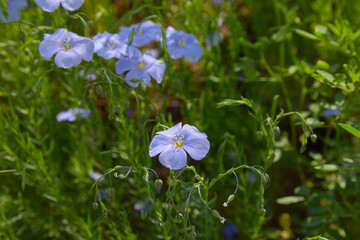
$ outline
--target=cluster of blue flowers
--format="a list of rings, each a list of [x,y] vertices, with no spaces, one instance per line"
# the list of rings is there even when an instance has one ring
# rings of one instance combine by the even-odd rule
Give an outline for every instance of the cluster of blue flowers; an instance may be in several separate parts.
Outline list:
[[[81,60],[90,61],[94,52],[99,56],[105,59],[117,58],[118,60],[115,65],[116,73],[119,74],[126,73],[125,78],[128,85],[135,87],[139,87],[139,82],[134,82],[133,79],[139,79],[143,85],[147,85],[150,81],[151,77],[161,84],[166,68],[164,61],[156,59],[150,52],[143,53],[135,47],[142,47],[154,41],[162,41],[161,30],[160,26],[149,20],[139,24],[134,24],[129,27],[120,27],[120,33],[116,34],[111,34],[105,31],[103,34],[98,33],[92,39],[80,36],[65,29],[61,28],[51,35],[45,34],[44,39],[40,44],[39,49],[40,55],[48,61],[55,53],[55,64],[60,67],[65,68],[70,68],[81,63]],[[203,49],[194,35],[176,30],[169,26],[166,30],[166,41],[168,50],[171,58],[176,59],[183,57],[192,62],[198,61],[201,57]],[[129,38],[133,33],[131,45],[128,45]]]
[[[170,26],[165,30],[165,41],[163,41],[161,26],[148,20],[141,23],[133,24],[128,27],[120,27],[120,32],[113,34],[106,32],[96,34],[92,39],[78,35],[61,27],[51,34],[44,34],[44,38],[39,45],[39,53],[44,59],[48,60],[54,56],[54,61],[57,66],[63,68],[70,68],[78,65],[83,61],[91,61],[94,53],[106,60],[116,58],[115,69],[117,74],[125,74],[126,83],[133,87],[138,87],[140,82],[144,85],[149,84],[152,77],[158,84],[162,82],[166,68],[164,61],[156,59],[149,50],[143,53],[138,49],[155,41],[163,43],[165,42],[171,59],[185,58],[191,62],[198,62],[202,55],[203,49],[194,35],[176,30]],[[149,147],[149,153],[152,158],[159,154],[159,160],[164,166],[171,169],[180,169],[186,166],[187,159],[186,151],[194,160],[201,160],[207,155],[210,145],[206,134],[202,133],[195,127],[186,124],[182,127],[181,122],[165,131],[157,132]],[[63,8],[69,11],[74,11],[80,8],[85,0],[35,0],[36,4],[44,11],[51,12],[57,9],[61,4]],[[3,22],[16,21],[19,17],[19,10],[27,6],[26,0],[6,0],[8,14],[5,18],[0,8],[0,17]],[[90,111],[82,108],[73,108],[56,115],[57,121],[76,121],[79,117],[86,118],[90,115]],[[136,79],[141,81],[134,81]]]

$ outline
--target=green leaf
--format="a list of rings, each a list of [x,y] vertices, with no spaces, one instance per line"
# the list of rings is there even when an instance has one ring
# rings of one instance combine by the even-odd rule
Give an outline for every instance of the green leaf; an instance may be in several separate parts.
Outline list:
[[[243,97],[240,98],[243,100],[226,99],[221,102],[217,103],[217,108],[224,107],[224,106],[241,105],[246,105],[252,109],[254,109],[253,106],[252,102],[248,99]]]
[[[283,205],[287,205],[300,202],[304,201],[305,198],[302,196],[288,196],[280,198],[279,198],[275,201],[279,204]]]
[[[305,38],[312,40],[320,40],[320,38],[319,38],[315,35],[313,34],[297,28],[293,30],[295,31],[294,32],[299,35]]]
[[[321,70],[316,70],[316,72],[327,79],[328,81],[333,82],[335,79],[335,77],[331,74],[325,71]]]
[[[349,125],[342,123],[338,123],[338,125],[350,133],[358,138],[360,138],[360,131],[353,127]]]
[[[340,168],[336,165],[334,164],[323,164],[325,165],[315,166],[316,171],[317,170],[324,171],[336,171]]]
[[[4,16],[5,16],[6,19],[8,15],[8,9],[6,3],[6,1],[4,0],[0,0],[0,7]]]
[[[0,221],[2,221],[6,222],[6,217],[4,212],[3,209],[2,205],[0,203]]]

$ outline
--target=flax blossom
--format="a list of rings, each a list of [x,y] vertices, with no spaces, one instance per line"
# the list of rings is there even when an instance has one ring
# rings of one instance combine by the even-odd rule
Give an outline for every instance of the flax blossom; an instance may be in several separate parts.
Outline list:
[[[35,0],[35,2],[43,11],[52,12],[56,10],[59,6],[61,2],[61,4],[65,10],[72,11],[74,11],[80,8],[84,1],[85,0]]]
[[[63,28],[59,28],[55,33],[51,34],[44,34],[44,40],[40,43],[39,48],[40,55],[45,59],[48,60],[55,54],[55,64],[60,67],[65,68],[69,68],[77,65],[81,63],[82,59],[89,62],[92,58],[94,49],[94,44],[92,40],[88,38],[80,36],[74,33],[70,32]]]
[[[56,118],[58,122],[67,121],[72,122],[80,118],[86,118],[89,116],[90,112],[90,110],[88,110],[80,108],[71,108],[73,109],[69,109],[66,111],[61,112],[56,115]]]
[[[160,84],[162,81],[166,68],[164,61],[158,60],[152,56],[149,52],[141,53],[141,51],[131,46],[127,50],[127,55],[122,57],[117,61],[115,65],[116,73],[119,74],[126,72],[125,78],[127,84],[133,87],[139,87],[139,82],[134,82],[133,79],[139,79],[144,86],[150,83],[152,77]]]
[[[133,37],[131,45],[135,46],[136,47],[140,47],[149,44],[154,41],[159,41],[161,37],[161,29],[159,25],[152,22],[153,21],[147,20],[142,23],[138,29],[139,23],[133,24],[131,26],[127,27],[120,27],[120,31],[119,36],[123,39],[128,39],[133,30],[135,31]]]
[[[186,166],[187,158],[186,152],[195,160],[200,160],[204,158],[207,154],[210,148],[210,144],[205,133],[201,133],[196,127],[185,124],[182,128],[182,124],[181,122],[165,131],[157,132],[152,140],[149,147],[149,151],[150,157],[154,157],[160,153],[159,160],[161,164],[168,168],[176,170],[180,169]]]
[[[19,10],[17,9],[23,9],[27,7],[27,1],[25,0],[7,0],[9,1],[5,1],[5,3],[7,7],[8,13],[7,17],[6,17],[3,15],[1,7],[0,8],[0,18],[2,22],[7,23],[5,22],[10,22],[18,20],[20,16]]]
[[[169,53],[171,58],[173,59],[177,59],[183,57],[184,57],[191,62],[197,62],[201,57],[203,50],[195,36],[192,34],[176,30],[170,26],[166,29],[166,42]]]
[[[111,34],[105,31],[103,34],[98,33],[98,34],[93,37],[94,45],[94,52],[101,57],[105,59],[118,58],[122,57],[120,56],[126,54],[127,45],[127,41],[126,39],[122,39],[118,34]]]

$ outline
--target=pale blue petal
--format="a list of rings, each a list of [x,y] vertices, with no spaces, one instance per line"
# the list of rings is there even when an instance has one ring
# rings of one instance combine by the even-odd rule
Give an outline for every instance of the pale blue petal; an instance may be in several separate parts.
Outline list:
[[[132,86],[131,83],[134,84],[136,83],[130,80],[136,79],[140,79],[142,84],[145,85],[147,85],[151,80],[150,75],[142,69],[131,69],[125,76],[126,81],[127,79],[127,83],[131,86]],[[130,85],[128,82],[131,82]],[[139,85],[137,84],[136,84],[137,86]]]
[[[207,136],[206,134],[199,131],[195,126],[191,126],[187,124],[186,123],[183,127],[181,132],[184,136],[184,138],[185,140],[199,138],[207,138]]]
[[[52,40],[56,41],[60,43],[64,43],[63,42],[68,35],[69,31],[68,33],[67,29],[63,28],[59,28],[52,34],[44,34],[44,39],[47,40]]]
[[[184,54],[185,58],[191,62],[197,62],[201,57],[203,50],[203,48],[197,43],[191,43],[193,44],[189,44],[184,47]]]
[[[65,68],[70,68],[77,65],[81,63],[82,58],[81,57],[77,52],[72,49],[68,50],[63,50],[58,52],[55,56],[55,64],[60,67]]]
[[[63,48],[57,41],[51,40],[43,40],[39,45],[39,52],[42,57],[47,60],[48,60],[57,52],[63,49]]]
[[[103,48],[106,43],[107,36],[106,38],[105,33],[105,32],[102,34],[98,33],[92,38],[94,43],[94,51],[96,54],[98,50],[102,48]]]
[[[184,145],[182,146],[187,152],[194,160],[200,160],[204,158],[207,154],[208,153],[210,148],[210,144],[208,140],[205,138],[195,138],[188,140],[184,140]]]
[[[142,55],[141,51],[136,48],[132,46],[127,45],[125,53],[125,56],[131,59],[137,60],[142,57]]]
[[[182,122],[179,122],[179,123],[172,127],[164,131],[157,132],[156,134],[163,135],[168,137],[172,139],[176,137],[181,131],[182,126]]]
[[[56,118],[58,122],[65,121],[71,121],[71,122],[76,120],[76,116],[73,113],[71,109],[68,110],[63,112],[58,113],[56,116]]]
[[[9,0],[7,4],[12,7],[19,9],[23,9],[27,7],[28,5],[26,0],[11,0],[10,2]]]
[[[149,147],[149,153],[150,157],[154,157],[160,153],[170,148],[175,146],[174,142],[168,137],[163,135],[156,135],[152,140]]]
[[[166,167],[172,169],[177,170],[185,167],[186,166],[187,158],[185,151],[180,147],[176,147],[178,148],[171,148],[164,151],[160,154],[159,159],[160,163]]]
[[[184,48],[179,46],[178,45],[177,43],[169,44],[167,42],[167,49],[169,53],[171,58],[173,59],[177,59],[183,57],[184,55]]]
[[[115,65],[115,70],[117,74],[119,74],[123,73],[132,69],[135,69],[137,67],[135,62],[133,60],[124,57],[118,60]]]
[[[144,59],[144,60],[148,66],[146,71],[150,74],[152,78],[153,78],[160,84],[163,79],[166,68],[164,61],[158,60],[157,60],[148,53],[146,52],[143,57]]]
[[[69,11],[74,11],[80,8],[84,1],[85,0],[61,0],[61,5],[62,3],[63,8]]]
[[[15,21],[19,19],[20,15],[19,11],[14,7],[8,6],[8,15],[5,19],[5,17],[2,13],[1,8],[0,9],[0,17],[2,21],[3,22],[5,23]]]
[[[60,0],[35,0],[35,2],[43,11],[52,12],[58,8],[60,4]]]
[[[94,44],[92,40],[88,38],[85,38],[81,37],[83,40],[75,42],[72,45],[72,49],[78,53],[81,57],[83,59],[86,61],[90,61],[92,59],[94,48]]]
[[[118,48],[112,49],[110,49],[106,47],[103,47],[101,48],[94,52],[98,53],[97,54],[97,55],[105,59],[118,58],[122,57],[121,56],[121,53],[119,49]]]
[[[166,30],[165,32],[166,38],[168,38],[173,35],[173,34],[177,32],[173,27],[169,26]]]
[[[100,182],[105,180],[105,177],[101,178],[102,176],[103,175],[97,172],[95,172],[91,170],[89,170],[88,173],[90,177],[96,181],[99,179]]]

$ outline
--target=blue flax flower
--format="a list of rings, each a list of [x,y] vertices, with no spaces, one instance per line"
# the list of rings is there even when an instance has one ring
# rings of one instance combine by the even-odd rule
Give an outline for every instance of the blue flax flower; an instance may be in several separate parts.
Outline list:
[[[116,73],[120,74],[128,71],[125,76],[125,81],[126,79],[127,84],[133,87],[138,87],[140,82],[133,82],[132,79],[140,79],[143,85],[147,85],[151,81],[151,77],[153,78],[160,84],[163,78],[166,68],[164,61],[158,60],[151,55],[150,53],[146,52],[142,55],[141,51],[133,47],[129,47],[127,50],[127,56],[123,56],[117,61],[115,65]]]
[[[3,15],[1,7],[0,8],[0,18],[3,23],[15,21],[19,19],[20,14],[18,10],[19,9],[23,9],[27,7],[27,1],[25,0],[9,0],[5,2],[7,3],[6,4],[8,12],[7,18]]]
[[[111,34],[105,31],[103,34],[98,33],[98,34],[93,37],[94,45],[94,52],[101,57],[105,59],[118,58],[122,57],[120,56],[126,54],[127,45],[127,41],[126,39],[122,39],[118,34]]]
[[[128,39],[133,29],[134,29],[134,33],[131,45],[135,46],[136,47],[140,47],[149,44],[153,41],[160,41],[161,37],[161,29],[159,25],[152,22],[153,21],[147,20],[149,21],[144,21],[140,26],[138,30],[137,29],[140,23],[134,24],[133,24],[129,27],[120,27],[120,31],[119,36],[123,39]]]
[[[48,60],[55,54],[55,64],[60,67],[65,68],[69,68],[77,65],[81,63],[82,59],[89,62],[92,58],[94,49],[94,44],[92,40],[88,38],[80,36],[74,33],[70,32],[63,28],[59,28],[55,33],[51,34],[44,34],[44,40],[40,43],[39,48],[40,55],[45,59]]]
[[[160,163],[166,167],[172,169],[177,170],[185,167],[187,161],[187,157],[186,152],[195,160],[200,160],[204,158],[207,154],[210,148],[210,144],[205,133],[201,133],[196,127],[185,124],[182,128],[182,124],[181,122],[165,131],[157,132],[152,140],[149,147],[149,151],[150,157],[154,157],[160,153],[159,159]]]
[[[58,8],[60,4],[60,2],[63,7],[63,8],[69,11],[74,11],[80,8],[84,1],[85,0],[35,0],[35,2],[43,11],[52,12]]]
[[[58,122],[64,121],[68,121],[72,122],[81,117],[87,118],[89,116],[90,112],[90,110],[88,110],[80,108],[74,108],[72,109],[68,109],[67,111],[61,112],[56,115],[56,118]]]
[[[171,58],[173,59],[177,59],[183,57],[192,62],[197,62],[201,57],[203,50],[195,36],[191,34],[176,30],[170,26],[166,29],[166,42],[169,53]]]

